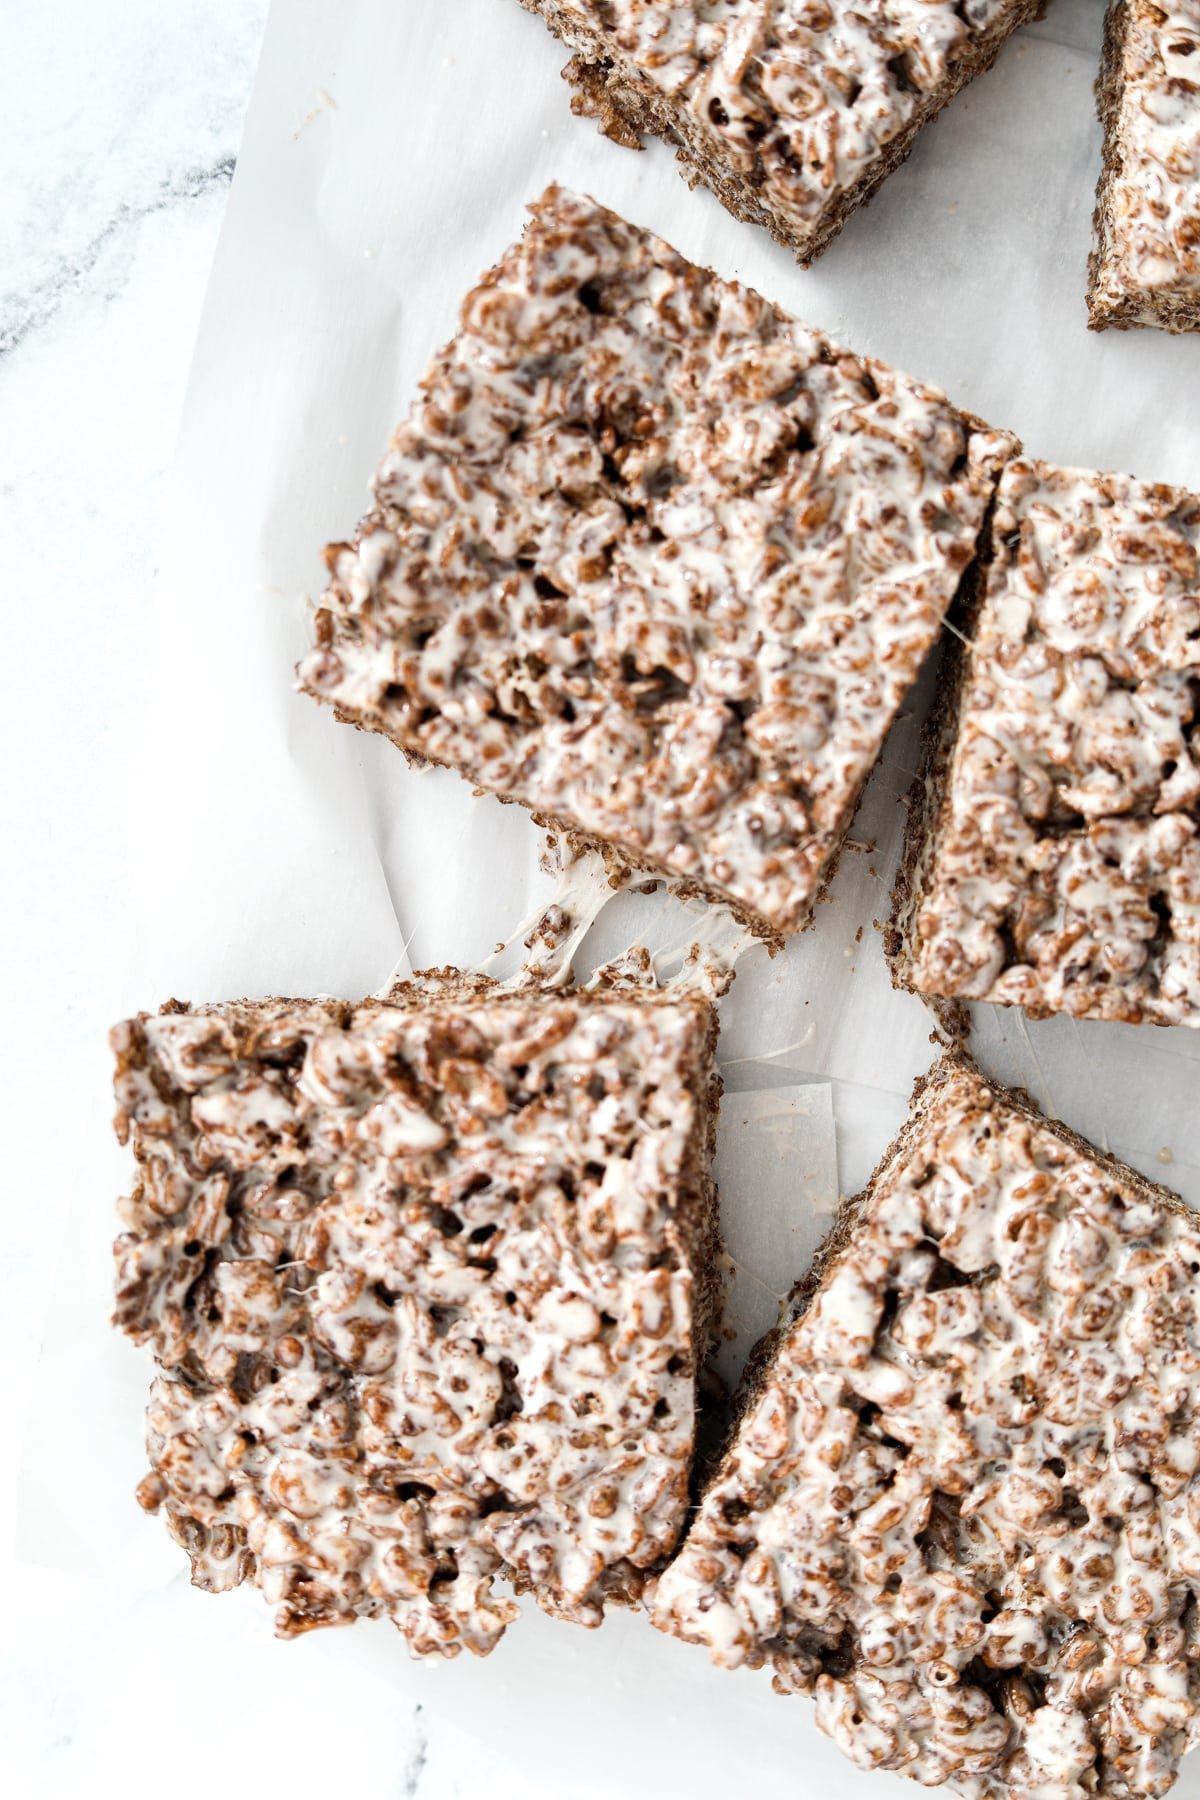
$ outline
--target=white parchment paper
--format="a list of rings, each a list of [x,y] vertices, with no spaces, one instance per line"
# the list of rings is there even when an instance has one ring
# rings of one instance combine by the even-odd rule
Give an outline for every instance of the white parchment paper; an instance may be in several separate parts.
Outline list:
[[[1200,486],[1200,342],[1149,332],[1088,334],[1082,297],[1100,138],[1092,111],[1102,0],[1058,0],[921,139],[915,155],[810,272],[681,180],[665,147],[620,152],[569,113],[559,45],[511,0],[277,0],[195,360],[180,446],[155,658],[160,702],[134,852],[147,877],[129,1003],[267,991],[356,993],[376,986],[406,944],[416,965],[480,958],[544,892],[531,823],[442,772],[413,773],[384,741],[347,730],[291,689],[290,669],[307,641],[303,597],[320,589],[319,545],[350,530],[365,503],[367,478],[432,351],[452,330],[461,294],[521,228],[524,204],[554,178],[579,187],[845,339],[944,386],[960,403],[1021,433],[1031,453]],[[830,906],[784,956],[746,955],[726,1008],[723,1054],[730,1063],[769,1054],[775,1071],[834,1081],[845,1187],[864,1177],[929,1050],[925,1009],[890,988],[872,921],[884,918],[923,694],[917,695],[866,798]],[[1023,1082],[1074,1125],[1200,1199],[1200,1122],[1194,1102],[1200,1034],[1049,1021],[980,1007],[978,1046],[997,1075]]]
[[[203,322],[181,435],[152,657],[157,700],[147,726],[144,786],[130,798],[131,850],[142,894],[128,1008],[258,993],[369,992],[408,954],[414,966],[480,961],[548,891],[532,822],[438,771],[415,773],[385,741],[352,732],[291,690],[325,540],[349,534],[365,504],[367,479],[432,350],[452,332],[459,297],[521,228],[524,204],[553,179],[580,188],[850,343],[946,388],[959,403],[1021,434],[1031,453],[1200,487],[1200,343],[1148,333],[1088,335],[1082,296],[1100,142],[1092,105],[1103,0],[1058,0],[921,139],[915,154],[811,272],[680,180],[668,150],[619,151],[569,114],[560,47],[511,0],[276,0]],[[913,1078],[932,1061],[929,1014],[889,985],[875,922],[885,918],[928,674],[889,743],[816,926],[774,960],[758,947],[743,956],[723,1013],[722,1215],[737,1276],[729,1373],[813,1252],[836,1194],[860,1187],[902,1117]],[[806,1705],[775,1700],[764,1677],[712,1672],[702,1655],[621,1616],[593,1635],[552,1625],[530,1610],[489,1661],[412,1666],[396,1634],[373,1626],[328,1636],[320,1650],[450,1713],[538,1771],[560,1770],[563,1793],[728,1795],[731,1784],[821,1783],[831,1796],[882,1792],[819,1738]],[[87,1181],[66,1254],[35,1420],[87,1408],[102,1494],[103,1529],[42,1507],[55,1470],[54,1429],[37,1425],[25,1456],[25,1552],[120,1579],[159,1580],[176,1555],[131,1501],[146,1368],[103,1330],[110,1219]],[[1050,1021],[977,1007],[977,1044],[983,1064],[1137,1166],[1200,1202],[1200,1034]],[[679,937],[660,900],[623,894],[603,916],[588,948],[600,958],[653,930]],[[1178,1791],[1200,1795],[1200,1771]]]

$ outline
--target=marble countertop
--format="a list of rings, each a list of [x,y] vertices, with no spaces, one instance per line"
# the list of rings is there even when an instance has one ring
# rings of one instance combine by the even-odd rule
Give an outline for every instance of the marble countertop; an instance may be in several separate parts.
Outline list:
[[[13,1554],[18,1459],[25,1403],[21,1375],[35,1360],[75,1178],[76,1142],[108,1090],[106,1027],[118,1013],[132,912],[124,849],[128,832],[160,829],[138,815],[138,769],[143,758],[141,641],[147,629],[164,490],[204,291],[230,185],[266,13],[266,0],[64,0],[52,7],[5,8],[0,37],[8,78],[0,135],[0,564],[10,676],[3,713],[4,999],[8,1022],[2,1069],[11,1156],[0,1262],[0,1328],[9,1399],[0,1523],[6,1627],[0,1659],[0,1727],[7,1791],[23,1800],[65,1800],[161,1790],[191,1800],[227,1787],[305,1797],[334,1789],[433,1800],[482,1793],[508,1800],[531,1792],[500,1758],[401,1697],[393,1707],[304,1642],[279,1653],[265,1608],[199,1604],[183,1576],[151,1593],[21,1563]],[[88,1179],[104,1209],[121,1175],[117,1164]]]

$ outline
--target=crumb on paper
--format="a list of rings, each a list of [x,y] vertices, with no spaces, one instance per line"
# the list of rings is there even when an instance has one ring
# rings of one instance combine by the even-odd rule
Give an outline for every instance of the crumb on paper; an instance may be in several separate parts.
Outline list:
[[[971,1018],[967,1007],[960,1001],[923,995],[919,997],[934,1022],[935,1030],[929,1034],[929,1042],[939,1049],[965,1049],[968,1045],[971,1033]]]
[[[1171,1164],[1174,1160],[1174,1153],[1170,1146],[1163,1145],[1158,1152],[1158,1158],[1159,1162],[1165,1165]]]
[[[312,123],[324,112],[337,110],[337,104],[333,97],[323,88],[318,88],[316,94],[316,103],[302,119],[292,134],[292,141],[297,141]]]

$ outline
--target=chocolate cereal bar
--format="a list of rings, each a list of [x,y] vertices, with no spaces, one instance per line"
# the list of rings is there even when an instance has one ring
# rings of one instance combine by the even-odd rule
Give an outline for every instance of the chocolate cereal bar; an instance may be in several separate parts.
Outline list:
[[[1092,328],[1154,326],[1175,332],[1200,330],[1200,0],[1110,0],[1106,21],[1104,58],[1097,93],[1104,134],[1104,161],[1097,194],[1094,247],[1090,262],[1089,312]]]
[[[722,1667],[773,1665],[777,1690],[814,1696],[818,1723],[853,1761],[983,1800],[1161,1796],[1200,1732],[1200,1432],[1200,1219],[1173,1194],[1152,1185],[954,1059],[921,1083],[913,1112],[863,1195],[846,1206],[797,1301],[798,1315],[763,1350],[734,1438],[652,1603],[655,1624],[705,1648]]]
[[[898,879],[892,947],[896,980],[921,992],[1021,1005],[1035,1017],[1052,1012],[1132,1022],[1200,1025],[1200,586],[1200,498],[1178,489],[1019,460],[1004,473],[994,519],[990,568],[964,615],[910,808],[908,850]]]
[[[963,86],[991,65],[1008,34],[1044,9],[1045,0],[727,0],[723,5],[675,4],[670,0],[522,0],[576,53],[564,72],[575,89],[572,110],[597,116],[605,133],[620,143],[639,145],[642,134],[658,134],[674,147],[689,181],[705,183],[735,217],[764,226],[805,265],[820,255],[852,214],[909,155],[918,132]]]
[[[492,1589],[502,1575],[556,1617],[597,1626],[607,1601],[631,1603],[677,1539],[687,1507],[697,1366],[713,1328],[711,1141],[715,1123],[714,1016],[706,1002],[653,995],[497,993],[482,981],[424,981],[363,1004],[277,1000],[167,1009],[116,1028],[118,1135],[131,1143],[139,1171],[117,1246],[117,1323],[158,1360],[146,1424],[150,1470],[138,1494],[189,1554],[195,1584],[216,1592],[249,1580],[272,1602],[281,1636],[367,1617],[391,1617],[416,1655],[489,1652],[519,1609]]]
[[[354,539],[326,552],[332,579],[316,616],[316,645],[299,667],[300,686],[347,721],[387,735],[410,756],[455,768],[473,782],[632,865],[728,904],[759,934],[777,938],[803,927],[840,846],[861,788],[971,559],[1009,439],[959,412],[940,394],[879,363],[852,355],[742,287],[719,279],[591,201],[552,188],[533,208],[526,234],[465,300],[458,334],[437,357],[374,480],[374,504]]]

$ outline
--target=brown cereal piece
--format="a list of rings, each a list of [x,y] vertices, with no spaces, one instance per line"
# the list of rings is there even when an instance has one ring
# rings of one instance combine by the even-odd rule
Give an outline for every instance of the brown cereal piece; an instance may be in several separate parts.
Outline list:
[[[1000,465],[1013,442],[960,413],[941,395],[878,363],[853,356],[745,289],[702,270],[593,202],[553,188],[534,206],[528,231],[463,304],[460,334],[439,354],[374,481],[375,503],[354,540],[326,552],[333,579],[316,616],[316,646],[300,665],[300,686],[347,721],[386,734],[409,755],[455,768],[480,788],[526,805],[559,831],[730,906],[758,933],[775,938],[802,928],[839,847],[862,785],[971,558]]]
[[[118,1135],[132,1143],[139,1173],[117,1245],[117,1323],[158,1361],[148,1414],[149,1473],[138,1494],[190,1554],[195,1584],[214,1592],[251,1580],[274,1605],[281,1636],[365,1617],[390,1616],[417,1655],[489,1651],[519,1609],[492,1589],[503,1575],[555,1616],[596,1626],[608,1601],[630,1603],[676,1541],[687,1507],[697,1366],[713,1328],[715,1199],[708,1172],[717,1098],[714,1013],[706,1003],[652,995],[500,994],[481,981],[416,983],[364,1004],[251,1001],[140,1016],[116,1028]]]
[[[919,1085],[913,1112],[862,1196],[847,1204],[797,1301],[798,1314],[764,1346],[737,1428],[684,1542],[650,1599],[655,1624],[707,1649],[722,1667],[773,1665],[779,1692],[813,1694],[820,1725],[852,1760],[982,1800],[1161,1796],[1200,1731],[1200,1432],[1200,1221],[1188,1207],[982,1077],[965,1059],[948,1058]]]
[[[890,944],[896,981],[923,993],[1020,1005],[1035,1017],[1052,1013],[1167,1025],[1200,1023],[1200,744],[1195,736],[1200,677],[1200,496],[1127,478],[1022,461],[1010,463],[1001,483],[992,531],[991,562],[944,673],[941,703],[929,730],[924,768],[913,789],[906,856],[899,875]]]
[[[1200,0],[1110,0],[1105,25],[1105,52],[1096,94],[1104,133],[1104,161],[1097,191],[1094,246],[1089,262],[1089,311],[1091,328],[1153,326],[1173,332],[1200,330]]]
[[[704,182],[735,217],[764,227],[805,265],[820,255],[851,215],[908,156],[918,133],[964,85],[990,66],[1011,31],[1044,10],[1045,0],[726,0],[726,4],[675,4],[673,0],[524,0],[576,54],[563,73],[574,86],[573,111],[595,115],[607,136],[635,146],[643,134],[658,134],[674,147],[689,182]]]

